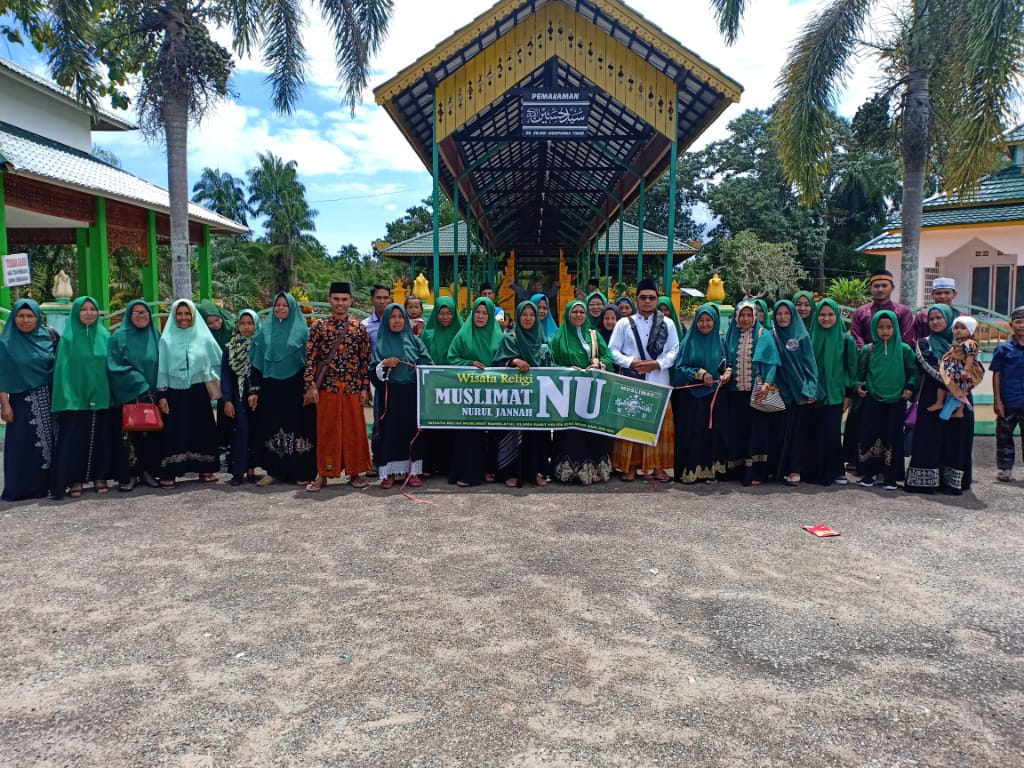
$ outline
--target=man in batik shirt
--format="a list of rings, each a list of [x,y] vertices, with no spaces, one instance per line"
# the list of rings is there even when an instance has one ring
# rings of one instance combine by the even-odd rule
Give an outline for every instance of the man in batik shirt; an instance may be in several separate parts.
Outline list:
[[[329,299],[332,315],[316,322],[310,330],[307,344],[305,376],[305,402],[317,406],[317,476],[305,489],[314,493],[326,486],[328,478],[341,476],[343,470],[354,488],[363,488],[368,484],[363,476],[371,467],[363,410],[370,400],[369,364],[371,359],[370,340],[366,328],[348,314],[353,301],[349,282],[331,283]]]

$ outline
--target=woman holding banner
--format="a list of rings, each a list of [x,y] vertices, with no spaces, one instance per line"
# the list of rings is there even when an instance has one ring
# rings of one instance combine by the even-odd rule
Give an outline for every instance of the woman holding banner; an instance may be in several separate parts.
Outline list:
[[[550,432],[543,430],[512,430],[505,432],[498,447],[498,478],[510,487],[520,487],[521,481],[527,479],[539,486],[547,485],[549,468]],[[517,307],[514,328],[505,333],[495,357],[494,364],[527,372],[532,368],[550,366],[552,362],[549,347],[545,342],[538,315],[537,305],[532,301],[523,301]]]
[[[555,435],[553,455],[553,475],[562,482],[577,480],[585,486],[595,482],[607,482],[612,472],[611,451],[612,439],[576,430],[560,430]],[[606,344],[597,331],[589,328],[587,307],[581,300],[568,303],[562,323],[550,346],[554,365],[584,370],[595,368],[608,371],[614,369],[614,361]]]

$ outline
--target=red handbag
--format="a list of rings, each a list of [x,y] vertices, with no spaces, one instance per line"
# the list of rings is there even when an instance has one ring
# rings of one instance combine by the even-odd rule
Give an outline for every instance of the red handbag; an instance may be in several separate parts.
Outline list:
[[[162,430],[164,425],[158,406],[152,402],[138,402],[134,403],[125,403],[122,408],[122,429],[127,432],[152,432]]]

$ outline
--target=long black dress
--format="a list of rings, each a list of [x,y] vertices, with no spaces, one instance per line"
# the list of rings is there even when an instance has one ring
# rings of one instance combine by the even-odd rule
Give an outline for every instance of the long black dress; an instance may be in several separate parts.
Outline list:
[[[296,482],[306,482],[316,477],[316,407],[302,405],[305,388],[303,369],[285,380],[263,376],[254,365],[252,378],[259,386],[259,400],[256,411],[257,441],[256,462],[273,478]]]
[[[975,420],[973,409],[963,408],[963,418],[952,418],[947,421],[940,420],[938,411],[927,411],[928,406],[936,404],[938,389],[944,388],[939,372],[939,362],[930,349],[929,338],[917,341],[916,353],[923,372],[911,458],[904,485],[906,492],[931,493],[938,491],[958,496],[972,487],[972,457]]]
[[[23,392],[9,394],[9,401],[13,412],[14,420],[6,425],[4,449],[4,485],[0,500],[13,501],[46,497],[50,489],[50,476],[56,458],[57,442],[56,422],[51,411],[51,393],[49,384]]]
[[[221,406],[231,403],[234,408],[235,418],[229,418],[224,414],[224,432],[228,437],[228,470],[234,477],[239,477],[255,466],[255,454],[253,442],[253,415],[248,403],[249,394],[254,394],[252,387],[252,371],[242,379],[240,388],[238,377],[232,369],[229,362],[229,352],[225,350],[222,361],[221,376],[222,397],[220,401]],[[223,409],[218,410],[219,419]]]
[[[61,437],[57,445],[57,456],[52,479],[52,492],[55,498],[63,498],[66,488],[87,483],[101,484],[118,474],[115,464],[115,448],[121,442],[120,407],[95,410],[69,410],[55,414],[58,433]]]
[[[160,472],[161,479],[167,481],[188,473],[215,473],[220,469],[219,452],[220,434],[214,418],[214,413],[205,383],[199,382],[184,390],[172,388],[159,390],[159,397],[167,400],[170,413],[164,416],[163,445],[163,455]]]

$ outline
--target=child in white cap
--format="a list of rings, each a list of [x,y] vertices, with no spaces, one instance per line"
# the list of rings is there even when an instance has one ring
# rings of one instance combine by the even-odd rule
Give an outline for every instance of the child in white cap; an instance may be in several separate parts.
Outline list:
[[[947,401],[946,390],[938,389],[936,402],[926,410],[931,411],[941,411],[939,419],[963,418],[963,406],[970,407],[969,394],[975,385],[979,383],[984,375],[984,369],[976,358],[980,347],[974,337],[979,322],[974,317],[962,316],[954,320],[952,328],[953,342],[950,348],[943,356],[941,362],[941,373],[945,386],[951,396]]]

